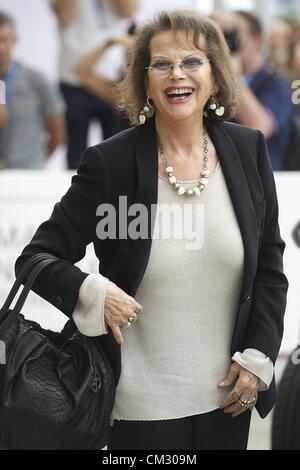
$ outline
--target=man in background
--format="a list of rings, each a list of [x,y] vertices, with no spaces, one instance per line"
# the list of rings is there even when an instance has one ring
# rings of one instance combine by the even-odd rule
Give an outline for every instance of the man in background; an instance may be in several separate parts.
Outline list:
[[[7,115],[6,98],[5,85],[4,81],[0,81],[0,127],[1,127],[6,123],[7,119]]]
[[[13,59],[13,50],[17,40],[15,24],[13,18],[0,11],[0,80],[5,83],[6,103],[6,114],[5,121],[0,128],[0,156],[4,168],[25,169],[39,169],[43,168],[47,159],[65,139],[64,111],[65,105],[57,87],[53,84],[41,73],[28,67]]]
[[[132,28],[133,18],[139,7],[139,0],[49,0],[58,21],[60,37],[60,47],[59,74],[62,92],[67,105],[68,153],[68,163],[70,169],[77,169],[81,156],[88,144],[88,134],[90,125],[94,120],[100,123],[104,140],[120,130],[119,125],[120,116],[111,103],[111,97],[104,98],[96,94],[83,83],[74,70],[85,55],[104,44],[112,37],[117,37],[127,36]],[[103,78],[112,81],[118,79],[126,60],[126,48],[119,46],[112,46],[93,66],[94,72]]]
[[[262,54],[264,43],[262,24],[259,19],[254,13],[243,11],[236,11],[234,25],[240,43],[232,53],[233,66],[236,70],[240,92],[240,100],[236,118],[239,123],[258,129],[262,132],[267,140],[269,154],[274,170],[283,170],[287,156],[294,113],[291,97],[291,91],[287,80],[273,69],[271,65],[265,62]]]

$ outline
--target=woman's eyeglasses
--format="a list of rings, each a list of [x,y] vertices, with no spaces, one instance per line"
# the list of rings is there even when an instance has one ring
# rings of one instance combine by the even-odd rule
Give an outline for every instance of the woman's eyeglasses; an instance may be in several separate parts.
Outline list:
[[[183,72],[193,72],[199,70],[203,64],[210,61],[209,59],[193,58],[187,58],[178,64],[180,68]],[[166,60],[160,60],[145,68],[148,70],[151,70],[159,75],[165,75],[171,72],[175,67],[177,65]]]

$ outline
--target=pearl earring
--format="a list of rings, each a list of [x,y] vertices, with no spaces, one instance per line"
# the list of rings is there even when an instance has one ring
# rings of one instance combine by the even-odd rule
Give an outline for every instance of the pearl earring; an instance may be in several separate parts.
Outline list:
[[[215,96],[211,96],[210,100],[209,109],[215,112],[215,113],[218,117],[222,117],[224,115],[225,111],[225,107],[223,106],[219,106],[219,104],[217,99]]]
[[[154,107],[153,104],[150,103],[150,99],[148,96],[147,99],[142,111],[140,112],[139,117],[139,122],[141,125],[145,124],[147,117],[147,116],[151,111]]]

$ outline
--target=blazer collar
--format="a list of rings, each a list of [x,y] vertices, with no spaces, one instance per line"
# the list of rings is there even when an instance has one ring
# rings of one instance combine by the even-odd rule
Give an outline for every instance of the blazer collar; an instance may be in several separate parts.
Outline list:
[[[151,206],[157,204],[158,194],[158,168],[157,147],[155,123],[155,119],[153,117],[143,125],[136,128],[136,157],[137,179],[137,185],[135,197],[135,203],[144,204],[148,210],[148,228],[154,227],[154,220],[151,224]],[[152,239],[148,230],[148,235],[147,239],[139,238],[135,240],[130,240],[129,261],[128,268],[130,295],[134,296],[145,272],[150,254]]]
[[[236,148],[222,124],[216,124],[205,118],[207,129],[218,155],[241,232],[244,246],[244,265],[243,296],[246,292],[254,269],[258,238],[255,212],[252,201],[246,177]],[[158,165],[155,120],[153,117],[144,125],[136,128],[136,151],[137,185],[135,203],[141,203],[147,206],[149,215],[148,222],[150,228],[151,204],[157,204],[158,178]],[[129,280],[131,288],[131,295],[135,295],[137,289],[146,269],[151,249],[151,236],[146,239],[131,240],[131,250],[129,262]]]

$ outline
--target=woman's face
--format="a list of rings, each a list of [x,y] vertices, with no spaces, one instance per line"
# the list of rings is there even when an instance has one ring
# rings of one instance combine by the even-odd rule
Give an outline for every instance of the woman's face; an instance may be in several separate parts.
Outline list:
[[[173,69],[166,73],[161,74],[159,70],[153,69],[149,69],[146,81],[146,88],[147,94],[154,102],[156,110],[156,114],[173,121],[179,121],[192,118],[199,119],[203,114],[204,107],[211,95],[217,93],[218,89],[215,84],[210,62],[203,62],[198,68],[191,70],[183,70],[177,65],[183,61],[188,64],[187,68],[190,68],[190,64],[199,64],[199,59],[208,60],[205,52],[192,46],[193,42],[191,37],[187,43],[185,32],[178,32],[175,40],[174,33],[170,31],[166,31],[158,34],[153,37],[150,44],[150,65],[161,63],[177,64]]]

